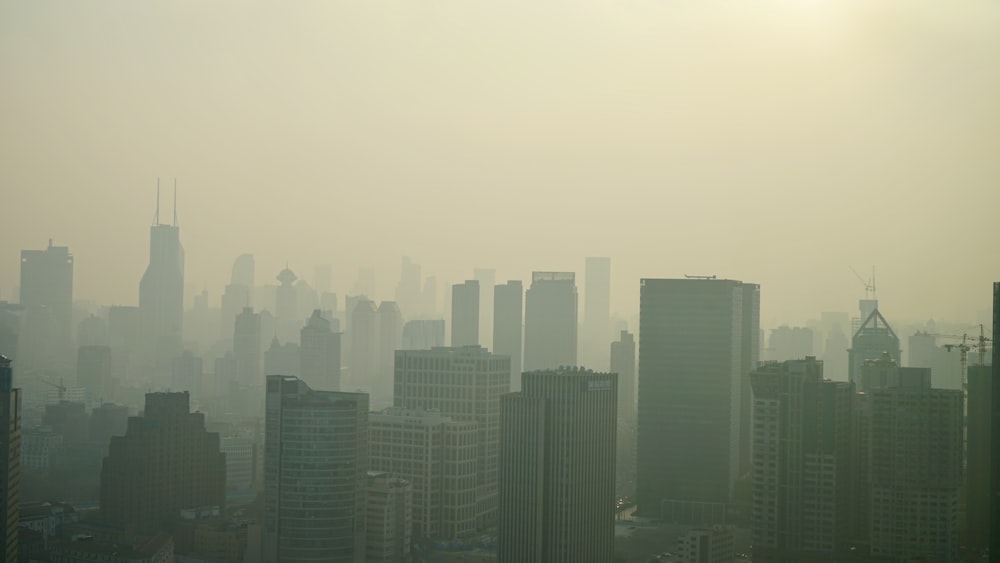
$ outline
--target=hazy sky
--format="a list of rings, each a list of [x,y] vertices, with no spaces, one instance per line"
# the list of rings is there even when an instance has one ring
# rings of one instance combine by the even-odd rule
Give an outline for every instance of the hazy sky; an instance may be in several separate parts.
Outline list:
[[[638,278],[710,274],[762,283],[763,323],[801,322],[825,310],[854,310],[864,288],[849,270],[876,267],[883,310],[890,319],[956,318],[990,307],[991,281],[1000,279],[995,230],[1000,214],[1000,2],[977,0],[655,0],[439,0],[283,2],[213,1],[129,2],[0,2],[0,170],[5,215],[0,222],[0,298],[9,298],[17,280],[20,248],[43,248],[50,237],[75,253],[75,297],[134,305],[147,256],[157,176],[168,186],[178,177],[181,234],[187,253],[187,281],[208,290],[215,305],[237,254],[255,252],[261,282],[288,264],[310,282],[316,263],[332,263],[337,292],[350,290],[359,267],[379,268],[379,297],[391,298],[403,253],[449,283],[471,276],[473,266],[497,267],[497,279],[527,278],[534,269],[582,269],[585,255],[609,255],[613,259],[614,309],[629,314],[638,306]]]

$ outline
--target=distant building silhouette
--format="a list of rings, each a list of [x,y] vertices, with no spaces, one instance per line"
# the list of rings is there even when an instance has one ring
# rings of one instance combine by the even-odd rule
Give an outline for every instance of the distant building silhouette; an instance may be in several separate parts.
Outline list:
[[[520,392],[505,394],[501,400],[500,511],[498,531],[498,563],[566,563],[582,561],[607,562],[614,558],[615,439],[617,388],[617,375],[574,369],[525,372]]]
[[[264,467],[264,508],[261,562],[265,563],[316,561],[361,563],[365,561],[365,521],[368,462],[368,396],[364,394],[314,390],[296,377],[271,375],[267,377]]]
[[[322,316],[319,309],[313,311],[305,326],[300,330],[300,361],[301,379],[311,386],[334,391],[340,391],[340,367],[341,356],[340,333],[332,331],[330,321]],[[293,373],[282,373],[278,372],[267,375],[296,375]]]
[[[83,346],[78,349],[76,368],[78,385],[86,389],[90,400],[96,402],[111,398],[112,373],[111,350],[109,346]]]
[[[732,280],[702,279],[642,279],[640,289],[637,500],[640,513],[673,521],[705,525],[724,523],[728,503],[745,457],[749,457],[749,412],[750,394],[749,373],[757,357],[759,333],[759,286]]]
[[[823,364],[812,357],[807,358],[763,365],[751,374],[753,393],[753,440],[754,464],[751,478],[753,491],[752,530],[755,561],[771,562],[805,559],[808,553],[846,551],[850,540],[852,511],[851,480],[851,437],[853,384],[823,380]]]
[[[236,380],[243,384],[256,385],[261,381],[261,328],[260,315],[254,312],[252,308],[246,306],[235,320],[233,343],[233,352],[236,363]]]
[[[370,414],[369,429],[370,467],[374,470],[387,472],[412,483],[413,506],[412,515],[413,533],[421,538],[450,539],[471,537],[478,529],[476,506],[477,499],[476,466],[478,454],[478,423],[472,420],[456,420],[436,410],[413,409],[391,407]]]
[[[424,313],[422,305],[422,284],[421,266],[412,262],[408,256],[403,256],[402,261],[400,280],[396,288],[396,300],[404,317],[411,319],[415,318]]]
[[[110,448],[101,471],[100,504],[101,518],[124,529],[131,535],[149,535],[168,527],[177,519],[182,508],[211,505],[225,507],[225,457],[220,451],[219,435],[205,430],[204,414],[190,412],[190,396],[188,392],[177,393],[147,393],[143,416],[129,417],[126,435],[111,437]]]
[[[202,388],[203,379],[203,361],[201,357],[195,356],[190,350],[185,350],[182,354],[174,359],[172,369],[172,373],[171,388],[180,391],[189,391],[193,397],[199,397],[206,390]]]
[[[783,326],[771,330],[767,349],[765,351],[765,359],[771,361],[782,361],[802,359],[808,356],[815,356],[813,343],[814,337],[812,329],[805,327],[796,327]]]
[[[524,371],[531,371],[559,368],[561,366],[573,366],[577,364],[577,329],[578,303],[574,272],[533,272],[531,286],[525,293],[524,358]]]
[[[442,318],[432,320],[414,320],[408,321],[403,325],[402,338],[402,350],[428,350],[435,347],[440,347],[445,345],[445,322]]]
[[[21,389],[13,387],[13,373],[11,367],[11,360],[0,355],[0,406],[4,427],[0,435],[0,459],[5,460],[0,466],[0,494],[3,504],[0,514],[0,529],[3,535],[0,550],[6,563],[16,563],[18,558],[20,467],[21,433]]]
[[[848,376],[849,380],[857,385],[859,391],[865,391],[864,387],[858,384],[861,368],[865,360],[880,358],[883,352],[888,352],[892,358],[897,364],[901,364],[901,355],[900,340],[879,310],[878,311],[877,303],[853,335],[849,353]]]
[[[140,340],[139,336],[140,328],[139,311],[138,307],[126,306],[111,306],[108,312],[109,340],[112,353],[112,363],[113,377],[118,380],[120,385],[126,385],[136,378],[139,364]]]
[[[182,336],[184,301],[184,250],[179,238],[179,228],[176,223],[176,197],[174,224],[168,225],[159,222],[159,201],[157,201],[157,213],[150,231],[150,246],[149,263],[141,279],[139,289],[139,316],[143,353],[143,363],[159,375],[169,374],[172,360],[182,352]]]
[[[298,313],[298,293],[294,284],[299,279],[290,268],[286,267],[275,278],[282,284],[276,288],[276,305],[275,310],[276,314],[277,336],[283,342],[295,342],[299,335],[300,319]]]
[[[437,409],[442,414],[458,421],[473,421],[478,424],[476,441],[478,445],[476,465],[476,520],[478,530],[494,525],[497,506],[497,461],[499,438],[499,416],[498,407],[500,396],[508,391],[509,379],[509,358],[493,354],[483,348],[470,346],[461,348],[437,348],[427,351],[397,351],[395,358],[395,383],[393,399],[394,406],[410,409]]]
[[[350,339],[351,343],[350,370],[350,388],[371,388],[371,384],[378,376],[378,336],[377,311],[374,301],[364,299],[355,304],[351,317]]]
[[[609,365],[608,346],[612,339],[610,328],[610,298],[611,260],[607,257],[587,257],[585,263],[584,317],[580,335],[580,363],[589,366],[601,367]]]
[[[494,290],[493,337],[493,349],[494,353],[510,357],[511,363],[510,390],[515,391],[520,389],[522,360],[523,326],[523,286],[521,280],[509,280],[505,285],[496,285]]]
[[[487,348],[493,341],[493,328],[494,296],[496,276],[496,269],[476,267],[474,271],[474,278],[479,284],[479,305],[478,309],[479,317],[478,337],[476,342],[469,344],[477,344]]]
[[[382,301],[379,306],[377,313],[378,337],[376,366],[377,364],[377,376],[371,387],[373,396],[371,400],[375,407],[383,407],[392,405],[394,355],[396,350],[402,349],[402,318],[399,308],[395,302],[389,301]]]
[[[301,356],[300,345],[293,343],[288,343],[282,344],[275,336],[264,354],[265,375],[284,375],[299,376],[301,373]]]
[[[24,321],[19,362],[22,373],[38,370],[63,376],[72,372],[72,312],[74,259],[66,246],[53,246],[50,238],[48,246],[45,250],[22,250],[20,265],[20,304],[23,309]]]
[[[475,346],[479,344],[480,311],[480,288],[478,280],[468,280],[463,283],[452,285],[451,332],[451,345],[455,347],[468,346]]]

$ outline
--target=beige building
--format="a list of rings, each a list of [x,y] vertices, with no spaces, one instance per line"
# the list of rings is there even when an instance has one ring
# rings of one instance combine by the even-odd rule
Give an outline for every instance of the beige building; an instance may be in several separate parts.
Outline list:
[[[409,559],[412,534],[412,485],[404,479],[395,478],[384,472],[368,471],[366,522],[366,554],[368,563],[400,563]]]

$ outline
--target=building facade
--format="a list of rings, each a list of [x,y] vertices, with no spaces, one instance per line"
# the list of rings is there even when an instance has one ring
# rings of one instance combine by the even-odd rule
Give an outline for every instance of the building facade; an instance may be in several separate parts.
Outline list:
[[[508,391],[510,367],[509,357],[493,354],[478,346],[460,348],[438,348],[427,351],[400,351],[396,352],[395,371],[394,406],[410,409],[436,410],[459,421],[472,421],[478,425],[476,475],[477,497],[477,527],[481,529],[491,526],[495,522],[497,506],[497,460],[499,444],[500,411],[500,396]]]
[[[264,509],[261,562],[266,563],[291,563],[311,561],[361,563],[365,561],[365,520],[368,461],[368,394],[313,390],[295,376],[267,376],[264,460]]]
[[[330,321],[322,316],[321,311],[317,309],[313,311],[305,326],[300,330],[300,376],[309,385],[313,387],[336,391],[340,391],[341,348],[340,333],[332,331]],[[268,375],[297,375],[285,373],[276,373]]]
[[[531,286],[525,293],[524,348],[524,371],[533,371],[577,365],[578,327],[578,297],[574,272],[533,272]]]
[[[176,393],[146,393],[144,415],[129,418],[125,436],[113,436],[101,470],[100,507],[102,519],[122,527],[130,534],[148,535],[169,526],[178,516],[181,508],[205,505],[225,506],[226,457],[221,453],[218,433],[206,432],[204,414],[190,412],[190,396],[188,392]]]
[[[370,415],[369,431],[370,465],[372,470],[383,472],[407,480],[412,486],[412,512],[413,534],[420,538],[443,539],[468,538],[478,530],[476,469],[478,426],[474,421],[457,421],[436,411],[391,407]]]
[[[61,375],[70,371],[72,364],[72,306],[74,257],[65,246],[54,246],[50,240],[46,250],[22,250],[20,264],[20,304],[23,309],[24,320],[19,352],[11,349],[10,353],[18,352],[21,369],[51,371]]]
[[[500,512],[498,530],[498,562],[503,563],[546,563],[609,562],[614,555],[615,483],[615,446],[617,391],[617,375],[573,368],[524,373],[521,391],[504,395],[501,401]]]
[[[741,456],[749,454],[749,428],[749,372],[757,356],[755,343],[759,341],[759,286],[732,280],[702,279],[643,279],[640,288],[640,332],[639,355],[637,501],[641,515],[700,525],[725,523],[726,508],[742,466]]]
[[[409,482],[403,479],[395,478],[386,473],[368,471],[366,522],[366,550],[368,563],[403,563],[409,559],[412,528],[412,488]]]

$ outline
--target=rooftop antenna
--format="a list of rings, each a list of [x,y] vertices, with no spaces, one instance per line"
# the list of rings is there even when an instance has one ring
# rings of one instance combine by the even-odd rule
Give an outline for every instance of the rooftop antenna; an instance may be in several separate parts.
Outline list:
[[[160,180],[161,179],[157,178],[157,188],[156,205],[156,209],[154,217],[154,225],[158,225],[159,223],[160,194]]]
[[[174,183],[174,191],[173,212],[173,226],[177,227],[177,181],[175,176]]]

